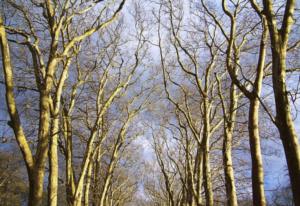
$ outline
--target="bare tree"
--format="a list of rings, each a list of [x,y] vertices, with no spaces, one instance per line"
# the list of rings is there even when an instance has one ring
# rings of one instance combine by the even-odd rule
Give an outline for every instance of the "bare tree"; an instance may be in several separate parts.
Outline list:
[[[102,11],[97,17],[95,22],[83,32],[75,35],[70,35],[69,41],[64,42],[62,34],[67,33],[73,25],[72,21],[74,17],[81,16],[88,12],[97,6],[96,2],[80,3],[78,6],[68,1],[63,2],[59,7],[55,2],[47,1],[40,3],[33,1],[28,4],[19,5],[13,1],[8,1],[9,5],[19,12],[28,28],[22,28],[6,27],[6,29],[14,34],[18,35],[24,39],[21,44],[27,46],[32,55],[33,62],[37,87],[40,94],[40,112],[38,138],[38,143],[36,152],[34,158],[22,128],[13,93],[13,76],[5,28],[1,19],[2,31],[3,57],[5,64],[5,76],[7,75],[5,83],[8,87],[7,94],[9,98],[7,98],[7,104],[12,106],[9,111],[12,121],[12,125],[26,164],[30,181],[30,186],[29,205],[40,205],[43,191],[43,182],[45,170],[44,170],[48,152],[48,142],[50,135],[50,112],[53,104],[54,108],[53,116],[56,117],[59,110],[60,100],[60,95],[67,73],[67,68],[61,75],[54,105],[50,95],[53,88],[54,80],[60,61],[65,60],[65,69],[70,63],[70,56],[77,43],[78,43],[90,36],[97,31],[105,27],[116,18],[126,1],[122,1],[114,13],[110,17],[103,21],[99,20],[102,16]],[[30,11],[28,6],[33,6],[38,10],[42,10],[43,16],[49,30],[49,35],[51,39],[48,58],[45,64],[44,62],[45,58],[42,53],[39,45],[41,40],[37,31],[39,29],[32,19],[31,13],[34,9]],[[49,198],[49,204],[56,205],[57,199],[57,140],[57,135],[51,136],[50,153],[50,171],[54,175],[50,175]],[[58,118],[55,118],[53,130],[57,131]],[[61,46],[61,39],[63,43]]]
[[[268,25],[271,42],[272,60],[272,76],[274,96],[275,97],[276,113],[275,124],[279,131],[284,148],[290,177],[294,200],[295,205],[300,204],[300,199],[299,195],[300,189],[300,150],[298,137],[295,130],[294,123],[292,118],[289,100],[286,83],[286,74],[287,70],[286,65],[286,57],[288,49],[288,42],[293,23],[294,22],[293,17],[296,1],[288,1],[283,5],[285,10],[284,11],[283,17],[280,29],[279,30],[278,25],[274,11],[273,2],[269,0],[265,0],[263,3],[263,14],[266,19]],[[260,12],[261,10],[255,0],[251,2],[256,12]]]

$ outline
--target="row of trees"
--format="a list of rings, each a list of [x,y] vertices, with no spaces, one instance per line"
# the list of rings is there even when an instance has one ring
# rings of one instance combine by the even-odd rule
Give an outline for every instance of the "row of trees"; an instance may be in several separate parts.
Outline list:
[[[142,132],[130,126],[134,121],[135,117],[147,106],[151,92],[139,82],[144,77],[140,68],[147,51],[144,38],[144,23],[140,17],[138,5],[133,8],[130,17],[136,23],[127,29],[119,13],[124,8],[125,0],[116,2],[88,1],[3,1],[1,6],[6,8],[1,15],[1,47],[7,108],[10,118],[9,125],[13,130],[27,169],[29,188],[28,205],[38,205],[45,204],[44,199],[45,182],[47,186],[47,204],[53,206],[64,203],[68,205],[121,205],[130,200],[137,187],[137,180],[133,179],[130,166],[134,160],[123,150],[132,150],[130,144]],[[65,192],[61,192],[59,185],[60,180],[65,188]],[[47,175],[49,180],[44,180]],[[61,202],[63,196],[65,200]]]
[[[299,13],[294,0],[275,2],[264,0],[260,2],[253,0],[221,0],[217,2],[205,1],[166,0],[139,2],[91,0],[87,1],[57,0],[36,0],[24,1],[6,0],[1,2],[0,33],[3,77],[8,117],[7,125],[14,131],[6,133],[7,138],[14,135],[26,167],[27,177],[8,175],[0,176],[0,189],[15,177],[20,186],[14,188],[28,194],[27,198],[18,197],[20,202],[26,202],[32,206],[45,204],[53,206],[60,205],[153,205],[183,206],[218,205],[247,205],[247,200],[252,199],[252,205],[266,205],[269,200],[265,195],[263,151],[262,146],[271,151],[276,146],[267,138],[277,141],[279,135],[284,150],[294,205],[300,205],[300,157],[299,140],[294,123],[297,119],[299,54],[299,27],[297,22]],[[148,152],[141,152],[138,143],[145,137],[149,138],[153,156]],[[288,193],[285,199],[274,195],[274,204],[292,204]],[[152,166],[147,166],[147,159],[155,160]],[[9,205],[9,198],[5,195],[5,204]],[[27,180],[28,188],[23,186]],[[0,117],[5,118],[6,112]]]
[[[184,1],[169,1],[159,1],[154,17],[157,28],[157,42],[152,44],[157,45],[160,55],[160,65],[167,102],[165,103],[171,112],[169,117],[158,115],[161,123],[151,125],[153,136],[153,147],[164,184],[163,195],[158,197],[152,192],[150,196],[161,205],[216,205],[220,204],[233,205],[243,204],[241,194],[247,192],[247,185],[243,185],[241,179],[245,179],[245,171],[239,169],[244,163],[245,158],[239,156],[240,160],[234,160],[234,154],[249,142],[251,161],[252,205],[267,205],[264,183],[264,167],[261,143],[266,137],[262,123],[258,118],[267,115],[268,127],[276,126],[284,149],[292,190],[294,204],[299,206],[299,141],[293,120],[297,110],[291,111],[291,101],[297,109],[297,90],[295,83],[296,73],[299,65],[294,56],[298,51],[299,40],[293,34],[292,29],[293,23],[297,21],[297,15],[294,15],[296,1],[280,2],[276,4],[271,1],[228,1],[224,0],[214,3],[206,1],[189,1],[189,8]],[[263,84],[272,86],[263,88]],[[152,186],[149,191],[155,191]],[[289,78],[290,85],[286,84]],[[295,27],[294,32],[299,32]],[[272,135],[277,136],[275,131]]]

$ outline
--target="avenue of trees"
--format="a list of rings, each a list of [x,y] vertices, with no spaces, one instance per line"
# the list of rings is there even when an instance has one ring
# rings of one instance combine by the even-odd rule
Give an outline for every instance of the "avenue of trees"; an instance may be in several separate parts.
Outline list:
[[[57,206],[174,206],[253,205],[258,206],[275,205],[282,206],[291,205],[300,206],[300,151],[299,138],[300,46],[300,3],[295,0],[145,0],[1,0],[0,5],[0,44],[1,48],[0,109],[0,205]]]

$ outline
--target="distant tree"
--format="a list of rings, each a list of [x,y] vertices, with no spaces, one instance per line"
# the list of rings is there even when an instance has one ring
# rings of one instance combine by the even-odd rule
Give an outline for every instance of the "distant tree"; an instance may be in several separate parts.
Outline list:
[[[26,181],[27,176],[24,176],[24,170],[21,156],[13,154],[12,152],[8,152],[0,151],[0,206],[8,206],[21,205],[26,202],[27,198],[28,191],[28,187]]]
[[[283,185],[276,189],[272,194],[272,198],[271,203],[270,205],[275,206],[293,206],[295,205],[293,201],[293,196],[292,192],[291,185]]]

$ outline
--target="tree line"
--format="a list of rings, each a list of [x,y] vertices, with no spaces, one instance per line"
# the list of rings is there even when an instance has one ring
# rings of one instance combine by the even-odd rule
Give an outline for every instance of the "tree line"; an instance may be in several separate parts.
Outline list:
[[[252,0],[189,1],[185,0],[134,1],[124,0],[115,1],[93,0],[83,1],[61,0],[31,0],[27,1],[5,0],[1,2],[0,31],[2,65],[1,88],[6,109],[0,114],[3,144],[2,150],[15,151],[21,155],[17,158],[1,152],[1,159],[7,167],[1,167],[0,190],[13,184],[13,190],[22,192],[20,199],[7,195],[0,196],[0,205],[27,204],[31,206],[48,205],[100,206],[129,205],[195,206],[208,205],[300,205],[300,153],[297,123],[299,79],[299,4],[294,0],[280,1],[264,0],[260,1]],[[272,199],[268,197],[265,185],[266,165],[264,157],[273,155],[277,147],[283,150],[289,181]],[[22,166],[16,168],[16,161],[22,162]]]

